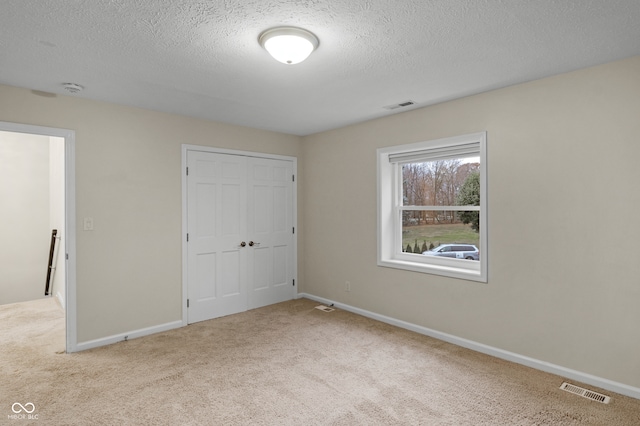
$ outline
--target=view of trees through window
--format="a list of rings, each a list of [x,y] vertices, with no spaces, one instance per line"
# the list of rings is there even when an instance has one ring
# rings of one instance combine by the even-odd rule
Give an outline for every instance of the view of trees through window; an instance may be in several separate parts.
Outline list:
[[[412,207],[412,209],[402,209],[402,251],[412,253],[421,253],[443,244],[457,243],[462,244],[472,244],[479,248],[479,210],[464,210],[458,206],[480,206],[480,157],[473,157],[412,163],[402,165],[403,193],[403,207]],[[453,207],[450,211],[446,207]]]

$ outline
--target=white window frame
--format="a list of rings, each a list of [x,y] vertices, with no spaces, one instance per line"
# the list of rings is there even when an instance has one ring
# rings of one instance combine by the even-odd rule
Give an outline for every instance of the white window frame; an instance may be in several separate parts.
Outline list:
[[[410,144],[381,148],[377,150],[378,244],[378,255],[377,264],[380,266],[482,282],[487,283],[488,250],[487,207],[487,177],[486,132],[469,134]],[[402,210],[423,210],[423,208],[402,206],[402,162],[396,160],[402,157],[412,160],[438,152],[443,152],[446,158],[455,158],[457,152],[463,152],[470,149],[480,157],[480,206],[465,206],[464,210],[480,210],[480,261],[467,261],[448,258],[405,253],[401,252],[402,242]],[[428,210],[437,210],[437,207],[429,206]],[[443,206],[443,210],[451,209]]]

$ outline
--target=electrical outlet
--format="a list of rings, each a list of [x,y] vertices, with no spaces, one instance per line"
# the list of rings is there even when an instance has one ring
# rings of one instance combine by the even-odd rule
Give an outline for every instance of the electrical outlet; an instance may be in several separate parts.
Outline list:
[[[94,227],[93,218],[91,217],[85,217],[83,223],[83,227],[84,231],[93,231]]]
[[[346,292],[350,292],[351,290],[351,285],[350,281],[346,281],[345,284],[345,290]]]

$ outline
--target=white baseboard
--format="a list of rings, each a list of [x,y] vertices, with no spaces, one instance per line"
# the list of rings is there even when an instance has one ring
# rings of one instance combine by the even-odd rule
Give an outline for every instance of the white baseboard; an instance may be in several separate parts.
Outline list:
[[[296,298],[306,298],[347,311],[389,324],[425,335],[476,351],[519,364],[594,386],[634,398],[640,399],[640,388],[635,387],[560,366],[476,342],[393,318],[389,317],[306,293],[299,293]]]
[[[88,341],[79,343],[76,345],[75,352],[82,351],[119,342],[133,339],[157,333],[162,332],[181,327],[183,326],[182,320],[178,320],[172,322],[137,330]]]
[[[61,294],[60,292],[56,292],[56,297],[59,303],[63,310],[66,310],[64,299]]]

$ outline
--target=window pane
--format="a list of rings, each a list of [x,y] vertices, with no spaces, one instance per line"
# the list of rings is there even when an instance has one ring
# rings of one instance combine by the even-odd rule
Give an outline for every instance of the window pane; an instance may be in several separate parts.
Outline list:
[[[464,258],[473,257],[476,261],[474,254],[463,255],[459,253],[475,252],[480,246],[480,234],[471,226],[475,224],[471,221],[465,224],[459,219],[451,223],[431,223],[427,224],[421,223],[404,223],[402,229],[402,246],[401,251],[409,253],[417,253],[421,254],[426,251],[432,250],[446,244],[452,244],[455,246],[449,246],[441,247],[442,253],[437,255],[448,257],[459,258]],[[461,212],[450,212],[456,217],[466,214],[473,220],[480,213],[476,211],[465,211]],[[419,214],[423,213],[432,214],[445,212],[423,211],[412,211],[407,213],[414,213]],[[450,252],[450,256],[445,256],[446,251]]]
[[[409,163],[402,165],[403,193],[403,206],[443,206],[466,205],[479,205],[479,173],[480,161],[479,157],[471,157],[448,160],[440,160],[416,163]]]

